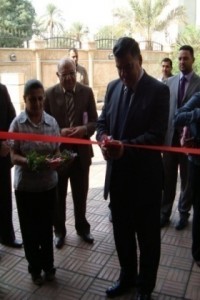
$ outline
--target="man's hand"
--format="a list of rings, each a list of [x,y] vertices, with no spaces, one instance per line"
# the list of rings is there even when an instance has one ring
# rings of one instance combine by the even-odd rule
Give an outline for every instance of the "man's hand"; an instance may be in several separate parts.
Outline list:
[[[181,136],[180,143],[182,147],[191,147],[189,148],[195,147],[195,144],[194,137],[191,137],[189,133],[188,127],[185,126],[183,129],[182,135]]]
[[[73,128],[62,128],[61,131],[61,136],[66,137],[71,136],[69,135],[73,132]]]
[[[10,150],[8,143],[6,141],[2,141],[0,147],[0,156],[5,157],[9,154]]]
[[[46,160],[48,164],[48,165],[51,169],[55,170],[63,163],[63,159],[59,157],[58,158],[54,158],[50,159],[47,158]]]
[[[71,131],[70,134],[67,136],[71,137],[82,138],[86,136],[87,127],[84,125],[83,126],[79,126],[71,128],[70,127]]]
[[[100,146],[101,148],[101,150],[105,160],[114,159],[118,159],[122,156],[124,151],[124,147],[122,142],[118,140],[114,140],[110,137],[104,136],[104,137]]]
[[[197,145],[195,145],[195,141],[194,137],[190,137],[192,138],[188,138],[184,140],[184,144],[183,145],[184,147],[193,148]]]

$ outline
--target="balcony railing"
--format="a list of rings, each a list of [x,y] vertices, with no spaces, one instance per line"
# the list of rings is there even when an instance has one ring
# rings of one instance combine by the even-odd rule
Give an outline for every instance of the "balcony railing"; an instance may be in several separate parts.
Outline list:
[[[75,39],[68,37],[54,37],[50,38],[46,38],[44,39],[46,43],[46,48],[53,49],[51,48],[60,49],[68,49],[74,47],[78,49],[82,48],[81,47],[81,42]]]
[[[152,41],[140,41],[139,44],[141,50],[157,51],[163,51],[163,45],[159,43]]]

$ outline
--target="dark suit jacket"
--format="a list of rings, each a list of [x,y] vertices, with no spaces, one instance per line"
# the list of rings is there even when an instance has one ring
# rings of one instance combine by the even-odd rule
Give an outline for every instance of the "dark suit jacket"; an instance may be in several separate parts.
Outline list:
[[[200,148],[200,92],[197,92],[188,100],[186,104],[177,110],[174,119],[174,126],[178,128],[180,127],[187,126],[189,130],[189,134],[194,140],[193,139],[194,146],[192,147],[199,148]],[[195,164],[200,165],[200,155],[188,154],[188,158]]]
[[[0,83],[0,130],[3,131],[8,131],[11,121],[13,120],[16,115],[14,107],[12,103],[6,87],[6,86]]]
[[[161,145],[163,144],[167,126],[169,107],[169,88],[164,84],[144,73],[137,86],[133,100],[130,106],[123,133],[123,138],[124,143],[148,145]],[[104,197],[107,198],[110,185],[110,177],[114,162],[122,171],[129,171],[142,177],[145,183],[146,180],[151,181],[161,176],[161,156],[158,151],[140,150],[128,147],[125,147],[124,156],[116,162],[110,160],[107,162],[107,166]],[[108,86],[105,99],[105,104],[97,123],[97,140],[101,140],[101,135],[105,133],[115,138],[116,134],[116,127],[121,125],[120,124],[116,124],[119,105],[124,86],[119,79],[110,83]]]
[[[6,86],[0,83],[0,131],[8,131],[10,125],[16,114],[14,107],[12,103],[8,92]],[[4,157],[0,157],[0,163],[3,162],[5,163],[5,160],[7,160],[10,166],[10,158],[9,156],[5,158]],[[0,148],[1,146],[1,139],[0,141]]]
[[[74,98],[75,110],[75,117],[74,126],[80,126],[84,124],[84,113],[87,113],[88,119],[88,123],[86,124],[87,128],[87,136],[84,138],[89,139],[93,135],[96,127],[97,115],[96,106],[94,97],[92,89],[89,87],[81,84],[77,82],[76,85]],[[57,84],[52,87],[46,90],[45,111],[54,117],[57,121],[61,129],[70,127],[69,125],[69,121],[66,108],[66,102],[63,90],[60,84]],[[93,156],[92,145],[80,145],[76,147],[76,148],[81,161],[82,167],[87,166],[91,164],[91,157]],[[68,148],[69,144],[65,144],[66,148]]]
[[[178,90],[179,84],[180,74],[177,75],[170,78],[169,78],[166,84],[169,86],[170,92],[170,107],[168,125],[168,129],[166,134],[165,143],[170,146],[172,144],[172,140],[174,133],[174,124],[173,122],[175,113],[177,109],[178,95]],[[200,77],[196,74],[194,72],[189,83],[189,85],[184,96],[182,104],[183,105],[191,98],[193,94],[200,91]]]

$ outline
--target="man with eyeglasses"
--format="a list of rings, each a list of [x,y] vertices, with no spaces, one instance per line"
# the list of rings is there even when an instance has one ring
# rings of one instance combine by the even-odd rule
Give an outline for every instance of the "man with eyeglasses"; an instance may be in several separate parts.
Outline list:
[[[114,238],[120,265],[120,275],[118,280],[105,291],[108,297],[113,298],[123,294],[133,287],[137,287],[136,300],[150,300],[152,292],[155,286],[160,256],[161,239],[160,234],[160,209],[162,189],[162,159],[160,151],[155,151],[140,148],[141,145],[163,145],[167,126],[169,107],[169,88],[163,83],[148,75],[142,67],[142,58],[138,44],[133,38],[123,37],[118,40],[113,49],[116,67],[120,78],[109,83],[105,97],[105,104],[97,122],[97,139],[101,144],[102,153],[107,162],[106,176],[104,192],[105,200],[110,194],[110,203],[112,215]],[[137,256],[137,244],[141,255]]]
[[[61,136],[68,137],[85,139],[89,140],[94,133],[97,119],[97,114],[95,101],[92,89],[76,81],[76,67],[74,61],[69,58],[60,60],[57,67],[57,75],[60,82],[46,90],[45,108],[46,112],[54,116],[58,123],[61,131]],[[89,170],[93,154],[92,145],[87,145],[61,144],[61,151],[66,148],[78,154],[77,155],[71,165],[65,171],[59,173],[58,184],[58,199],[55,210],[55,218],[54,223],[56,240],[55,238],[55,244],[58,249],[62,248],[64,244],[66,233],[66,228],[65,224],[66,218],[66,201],[68,182],[70,181],[74,206],[75,227],[78,235],[87,243],[93,243],[94,239],[90,232],[90,225],[86,218],[86,205],[89,183]]]

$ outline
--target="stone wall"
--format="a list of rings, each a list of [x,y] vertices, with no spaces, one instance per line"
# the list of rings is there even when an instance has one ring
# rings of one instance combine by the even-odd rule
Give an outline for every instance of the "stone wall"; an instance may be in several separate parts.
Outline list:
[[[0,48],[0,79],[2,83],[6,84],[11,95],[12,100],[16,107],[17,111],[23,109],[23,99],[22,99],[24,83],[29,79],[34,78],[41,80],[45,88],[48,88],[58,82],[56,74],[57,68],[57,64],[60,58],[68,55],[68,49],[45,49],[44,46],[43,41],[33,41],[30,49],[8,48]],[[95,98],[97,102],[103,101],[108,82],[118,77],[117,71],[115,67],[115,63],[113,59],[109,59],[109,55],[113,52],[110,50],[98,50],[94,48],[94,43],[90,43],[85,46],[84,50],[79,50],[79,63],[87,68],[89,77],[90,85],[94,92]],[[169,56],[169,52],[151,51],[142,51],[143,63],[143,67],[148,73],[156,78],[160,77],[161,70],[160,65],[162,58]]]

